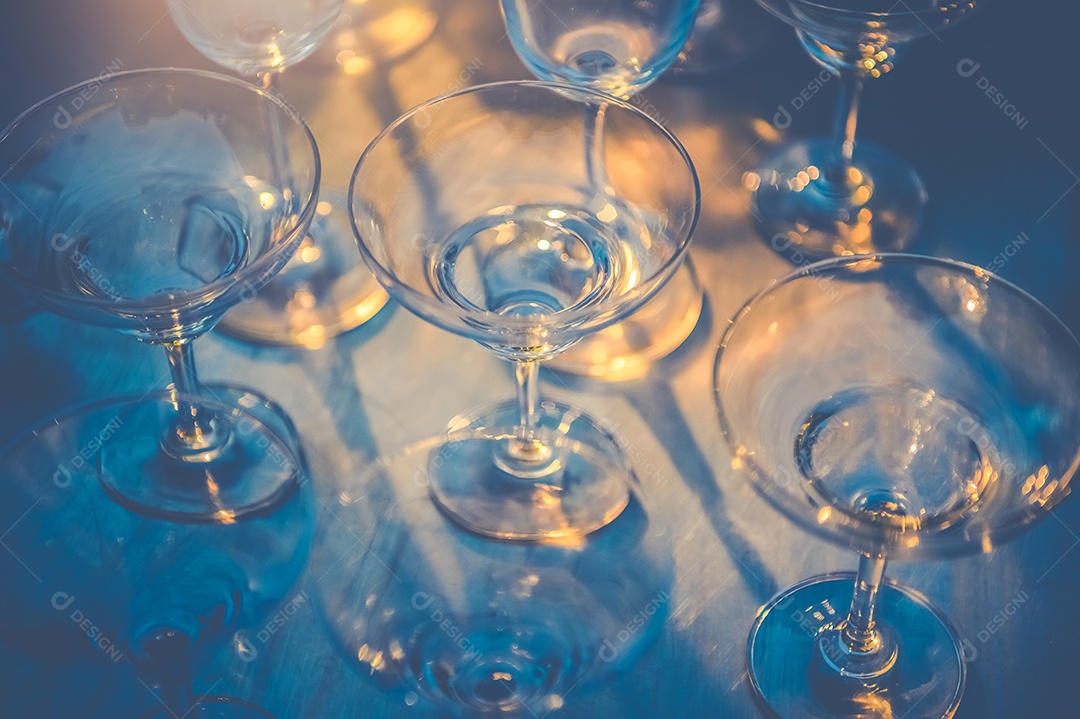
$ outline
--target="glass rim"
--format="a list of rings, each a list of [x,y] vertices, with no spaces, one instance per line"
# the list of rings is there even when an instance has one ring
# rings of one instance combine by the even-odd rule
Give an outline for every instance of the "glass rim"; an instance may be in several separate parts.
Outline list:
[[[750,297],[728,321],[715,358],[712,372],[714,405],[722,435],[729,451],[749,473],[754,491],[777,511],[811,534],[856,551],[882,551],[888,559],[932,559],[987,551],[984,546],[993,546],[1018,536],[1030,525],[1046,516],[1072,493],[1072,480],[1080,469],[1080,442],[1075,448],[1062,476],[1067,478],[1062,492],[1034,510],[1030,508],[1005,514],[1004,521],[988,523],[981,535],[982,543],[959,536],[945,535],[946,526],[934,525],[897,531],[897,527],[862,520],[852,513],[839,509],[831,513],[831,521],[822,525],[813,514],[810,503],[802,501],[786,489],[778,491],[770,473],[763,470],[751,456],[738,457],[739,440],[733,425],[724,410],[724,403],[719,384],[719,372],[729,344],[745,316],[751,313],[761,300],[779,288],[806,278],[827,277],[831,271],[860,264],[934,266],[962,275],[978,277],[982,282],[998,284],[1034,307],[1058,329],[1080,357],[1080,343],[1067,325],[1041,301],[1015,284],[977,265],[955,260],[910,253],[878,253],[831,258],[804,265],[770,282]],[[888,541],[895,536],[916,539],[901,545]]]
[[[939,7],[932,7],[915,10],[910,9],[905,3],[903,12],[895,12],[891,9],[882,11],[876,11],[839,8],[825,4],[819,0],[781,0],[781,2],[795,6],[801,6],[829,13],[841,14],[847,17],[859,18],[869,20],[884,18],[898,17],[908,15],[918,18],[939,15],[943,8]],[[786,20],[787,16],[776,6],[776,0],[757,0],[758,4],[781,19]],[[979,3],[974,0],[968,0],[969,9],[973,11]],[[931,34],[929,28],[925,34]],[[896,4],[891,7],[895,8]]]
[[[168,66],[120,71],[102,75],[79,82],[38,101],[20,113],[0,131],[0,147],[19,126],[51,105],[91,87],[103,88],[115,80],[142,76],[163,78],[172,75],[189,76],[228,84],[240,89],[246,90],[274,103],[303,133],[311,147],[314,159],[313,186],[306,204],[298,213],[299,221],[295,229],[276,246],[229,276],[174,295],[175,300],[147,299],[142,300],[101,298],[61,292],[25,281],[20,273],[11,269],[6,262],[0,262],[0,276],[6,277],[33,297],[43,296],[61,306],[68,305],[101,309],[113,314],[128,313],[140,316],[172,311],[178,306],[212,302],[215,297],[252,274],[257,274],[278,259],[287,249],[294,251],[297,242],[303,237],[299,230],[306,227],[314,216],[318,201],[321,178],[321,158],[317,143],[306,121],[293,107],[270,92],[249,82],[213,71]],[[212,311],[208,316],[222,313]]]
[[[669,129],[629,102],[598,90],[563,83],[535,80],[508,80],[481,84],[430,98],[408,110],[383,129],[365,148],[353,170],[348,187],[348,211],[353,232],[361,253],[381,284],[410,311],[415,307],[424,307],[432,312],[422,317],[437,323],[447,330],[476,339],[489,340],[493,332],[478,328],[474,323],[494,326],[500,330],[527,331],[539,328],[561,330],[571,327],[585,327],[592,331],[617,322],[620,317],[614,317],[607,321],[590,321],[621,305],[632,305],[634,301],[649,296],[672,277],[687,253],[700,217],[701,207],[700,181],[693,161],[683,144]],[[377,260],[365,241],[359,226],[355,203],[358,180],[371,155],[382,142],[408,121],[431,108],[458,98],[508,88],[541,89],[561,93],[571,93],[628,111],[655,128],[681,158],[691,177],[694,194],[693,213],[683,237],[671,258],[649,278],[622,296],[622,302],[605,301],[593,306],[573,308],[549,314],[539,314],[522,317],[503,315],[489,311],[477,311],[442,302],[399,281],[397,275]],[[444,323],[440,319],[449,309],[461,322]],[[469,329],[462,331],[461,324],[467,325]]]

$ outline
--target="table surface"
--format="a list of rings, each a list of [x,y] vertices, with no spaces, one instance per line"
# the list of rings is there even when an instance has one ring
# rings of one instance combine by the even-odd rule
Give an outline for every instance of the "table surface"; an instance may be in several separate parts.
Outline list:
[[[746,635],[755,613],[776,591],[814,573],[855,568],[855,557],[804,533],[769,508],[734,474],[713,413],[711,369],[720,335],[734,311],[758,288],[792,268],[756,236],[740,179],[770,147],[785,139],[817,135],[832,125],[833,87],[796,101],[819,73],[787,27],[776,27],[750,60],[709,78],[660,80],[640,101],[685,142],[703,183],[702,216],[691,253],[707,288],[706,316],[689,343],[638,380],[621,383],[573,380],[544,372],[543,389],[615,424],[636,458],[642,481],[656,501],[653,519],[673,537],[675,584],[669,616],[655,644],[631,668],[593,688],[570,692],[558,717],[758,717],[744,663]],[[1067,81],[1072,45],[1045,32],[1045,13],[998,1],[949,33],[919,41],[890,76],[866,88],[859,137],[884,144],[919,168],[932,198],[914,252],[945,256],[992,267],[1038,296],[1075,331],[1080,329],[1080,289],[1075,281],[1080,231],[1080,144],[1076,141],[1077,84]],[[450,335],[391,305],[372,322],[315,350],[256,348],[211,333],[197,344],[203,380],[251,386],[280,402],[299,425],[316,483],[342,480],[337,473],[439,432],[449,418],[470,407],[512,396],[510,369],[479,346]],[[1028,535],[989,554],[952,561],[890,566],[890,574],[927,594],[955,622],[972,660],[959,717],[1076,717],[1071,684],[1079,671],[1080,502],[1068,501]],[[360,152],[382,127],[410,106],[454,87],[529,76],[511,50],[494,0],[434,2],[441,16],[433,38],[405,58],[349,76],[313,59],[285,75],[281,90],[308,118],[322,150],[327,185],[344,185]],[[0,53],[6,73],[0,123],[48,94],[113,67],[212,66],[180,39],[162,2],[42,0],[0,8]],[[108,331],[41,313],[0,329],[0,428],[8,439],[72,404],[167,384],[162,352]],[[225,652],[216,665],[200,667],[196,688],[251,698],[281,717],[401,717],[422,715],[423,709],[392,700],[370,684],[329,639],[314,602],[306,602],[268,640],[254,663]],[[132,716],[155,702],[129,672],[70,661],[58,671],[47,647],[0,643],[0,716]],[[1025,118],[1020,127],[986,91],[990,84]],[[14,557],[0,551],[0,577],[26,571]],[[792,124],[780,133],[769,123],[781,106],[791,111]],[[314,578],[307,571],[295,591],[314,592]]]

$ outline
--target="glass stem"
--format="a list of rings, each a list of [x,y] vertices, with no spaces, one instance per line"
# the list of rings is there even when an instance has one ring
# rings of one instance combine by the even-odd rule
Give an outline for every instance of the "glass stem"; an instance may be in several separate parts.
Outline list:
[[[849,69],[839,70],[840,90],[834,135],[834,155],[831,167],[827,169],[827,179],[840,185],[849,184],[848,171],[851,165],[855,145],[858,109],[863,83],[863,77],[857,70]]]
[[[180,340],[164,344],[168,359],[174,388],[178,395],[175,400],[176,422],[163,439],[163,447],[175,457],[186,460],[198,457],[205,457],[206,453],[224,445],[227,438],[227,430],[214,424],[214,418],[190,400],[200,394],[200,385],[197,375],[191,340]]]
[[[539,372],[539,364],[535,359],[515,362],[517,421],[513,436],[505,445],[505,453],[500,462],[500,466],[512,475],[528,479],[534,479],[547,473],[552,457],[552,449],[538,436]]]
[[[878,593],[884,578],[886,560],[883,556],[873,557],[861,554],[859,567],[855,580],[852,602],[841,637],[850,652],[863,654],[875,651],[880,643],[879,634],[875,626],[874,614]]]
[[[536,423],[536,409],[539,399],[539,364],[535,361],[519,361],[515,363],[516,395],[518,414],[518,424],[516,432],[519,443],[531,443],[534,438]]]
[[[608,185],[606,174],[603,170],[604,126],[604,118],[606,111],[606,104],[590,104],[585,107],[586,114],[584,123],[585,151],[585,168],[587,181],[591,187],[602,188]]]

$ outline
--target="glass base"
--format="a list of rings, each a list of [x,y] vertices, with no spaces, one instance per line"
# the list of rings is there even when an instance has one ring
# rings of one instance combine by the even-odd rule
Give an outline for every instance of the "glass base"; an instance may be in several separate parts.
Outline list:
[[[651,299],[635,313],[623,321],[587,336],[544,364],[546,367],[564,373],[613,381],[633,379],[644,375],[655,362],[671,354],[688,339],[697,325],[703,311],[704,289],[688,256],[671,280]]]
[[[293,426],[280,408],[266,400],[241,390],[216,388],[197,400],[200,416],[210,418],[209,423],[219,435],[209,451],[180,458],[175,451],[178,407],[185,403],[172,402],[167,395],[154,395],[126,407],[98,434],[101,450],[98,459],[99,480],[107,493],[120,504],[141,514],[175,521],[229,524],[244,516],[271,509],[297,489],[304,478],[301,449]]]
[[[324,189],[322,194],[342,198],[334,203],[320,201],[308,236],[284,269],[255,294],[229,309],[218,326],[224,333],[242,341],[273,345],[299,345],[314,349],[323,345],[326,340],[356,327],[369,320],[385,306],[390,297],[363,263],[351,229],[343,195]]]
[[[140,719],[174,719],[178,716],[194,719],[276,719],[273,715],[260,707],[242,700],[223,696],[204,696],[199,698],[185,711],[179,708],[175,711],[171,708],[164,705],[143,715]]]
[[[583,536],[608,524],[622,512],[629,500],[633,471],[614,438],[580,411],[552,401],[543,401],[537,409],[537,439],[524,444],[514,436],[518,416],[515,402],[504,402],[452,421],[446,441],[431,452],[426,470],[432,499],[453,521],[476,533],[501,539],[534,540]]]
[[[892,717],[912,716],[942,718],[953,717],[963,693],[966,671],[958,636],[948,620],[922,594],[892,582],[886,582],[878,595],[877,618],[879,626],[896,645],[895,661],[886,673],[867,678],[843,677],[834,670],[818,647],[822,634],[844,618],[851,603],[855,573],[832,573],[808,579],[775,596],[759,613],[749,636],[748,664],[750,680],[758,699],[768,708],[773,716],[804,719]]]
[[[321,513],[310,569],[317,582],[316,601],[344,660],[401,707],[397,714],[427,717],[526,717],[587,716],[573,708],[606,677],[628,668],[659,635],[669,614],[674,576],[669,533],[652,515],[640,487],[631,484],[627,508],[604,530],[569,541],[534,542],[492,541],[465,530],[439,510],[429,495],[428,462],[447,442],[443,435],[422,440],[386,457],[359,459],[354,471],[341,471],[319,488]]]
[[[789,257],[798,253],[809,259],[855,254],[898,251],[907,247],[920,226],[927,195],[922,182],[913,169],[902,160],[873,144],[860,142],[856,145],[852,166],[843,182],[826,179],[825,170],[833,155],[832,141],[817,139],[785,145],[763,161],[762,169],[751,175],[752,209],[759,231],[774,250]]]

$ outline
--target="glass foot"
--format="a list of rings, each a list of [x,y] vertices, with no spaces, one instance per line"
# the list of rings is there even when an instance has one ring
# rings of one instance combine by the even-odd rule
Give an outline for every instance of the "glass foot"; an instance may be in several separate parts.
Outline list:
[[[321,488],[319,533],[310,567],[317,584],[316,601],[344,660],[411,714],[427,717],[506,717],[583,716],[572,708],[601,680],[630,666],[658,636],[669,613],[674,576],[669,531],[651,517],[646,497],[633,483],[626,508],[605,530],[568,541],[534,542],[492,541],[465,530],[439,510],[429,496],[428,462],[446,443],[445,436],[426,439],[385,457],[361,459],[354,472],[342,471]]]
[[[779,594],[760,611],[749,636],[748,659],[750,680],[757,696],[776,717],[805,719],[891,717],[915,716],[948,718],[954,715],[963,693],[966,670],[958,637],[948,620],[920,593],[892,582],[884,584],[878,597],[877,619],[890,647],[895,647],[895,661],[886,663],[887,671],[861,677],[843,677],[832,669],[825,649],[834,645],[827,639],[832,626],[844,619],[852,599],[855,573],[832,573],[808,579]]]
[[[671,280],[644,306],[625,320],[587,336],[547,362],[545,366],[559,372],[614,381],[621,381],[641,377],[657,361],[670,354],[684,343],[697,325],[703,310],[704,292],[696,271],[688,256]]]
[[[613,521],[628,504],[633,471],[614,438],[580,411],[552,401],[543,401],[537,409],[537,431],[534,440],[524,444],[514,436],[518,417],[515,403],[504,402],[452,421],[445,442],[432,451],[426,468],[431,495],[438,506],[457,523],[474,532],[501,539],[530,540],[580,536],[595,531]]]
[[[274,507],[298,488],[304,477],[302,452],[294,426],[279,407],[256,395],[236,389],[215,388],[196,398],[184,398],[174,394],[155,394],[122,409],[97,435],[99,480],[108,494],[118,503],[143,515],[185,522],[232,523],[238,518]],[[173,439],[177,434],[178,410],[194,400],[215,437],[204,453],[178,457]]]
[[[328,339],[361,325],[381,310],[388,300],[388,295],[362,261],[350,225],[343,194],[324,189],[322,193],[335,201],[320,200],[308,236],[284,269],[257,292],[229,310],[218,326],[226,334],[247,342],[275,345],[299,345],[317,349]]]
[[[745,182],[753,192],[752,208],[759,230],[775,251],[790,257],[797,252],[809,259],[843,255],[898,251],[906,248],[919,228],[927,196],[924,186],[915,171],[902,160],[873,144],[857,143],[848,176],[841,181],[826,178],[824,169],[829,163],[833,152],[831,140],[809,140],[786,145],[764,160],[762,169],[747,175]]]

